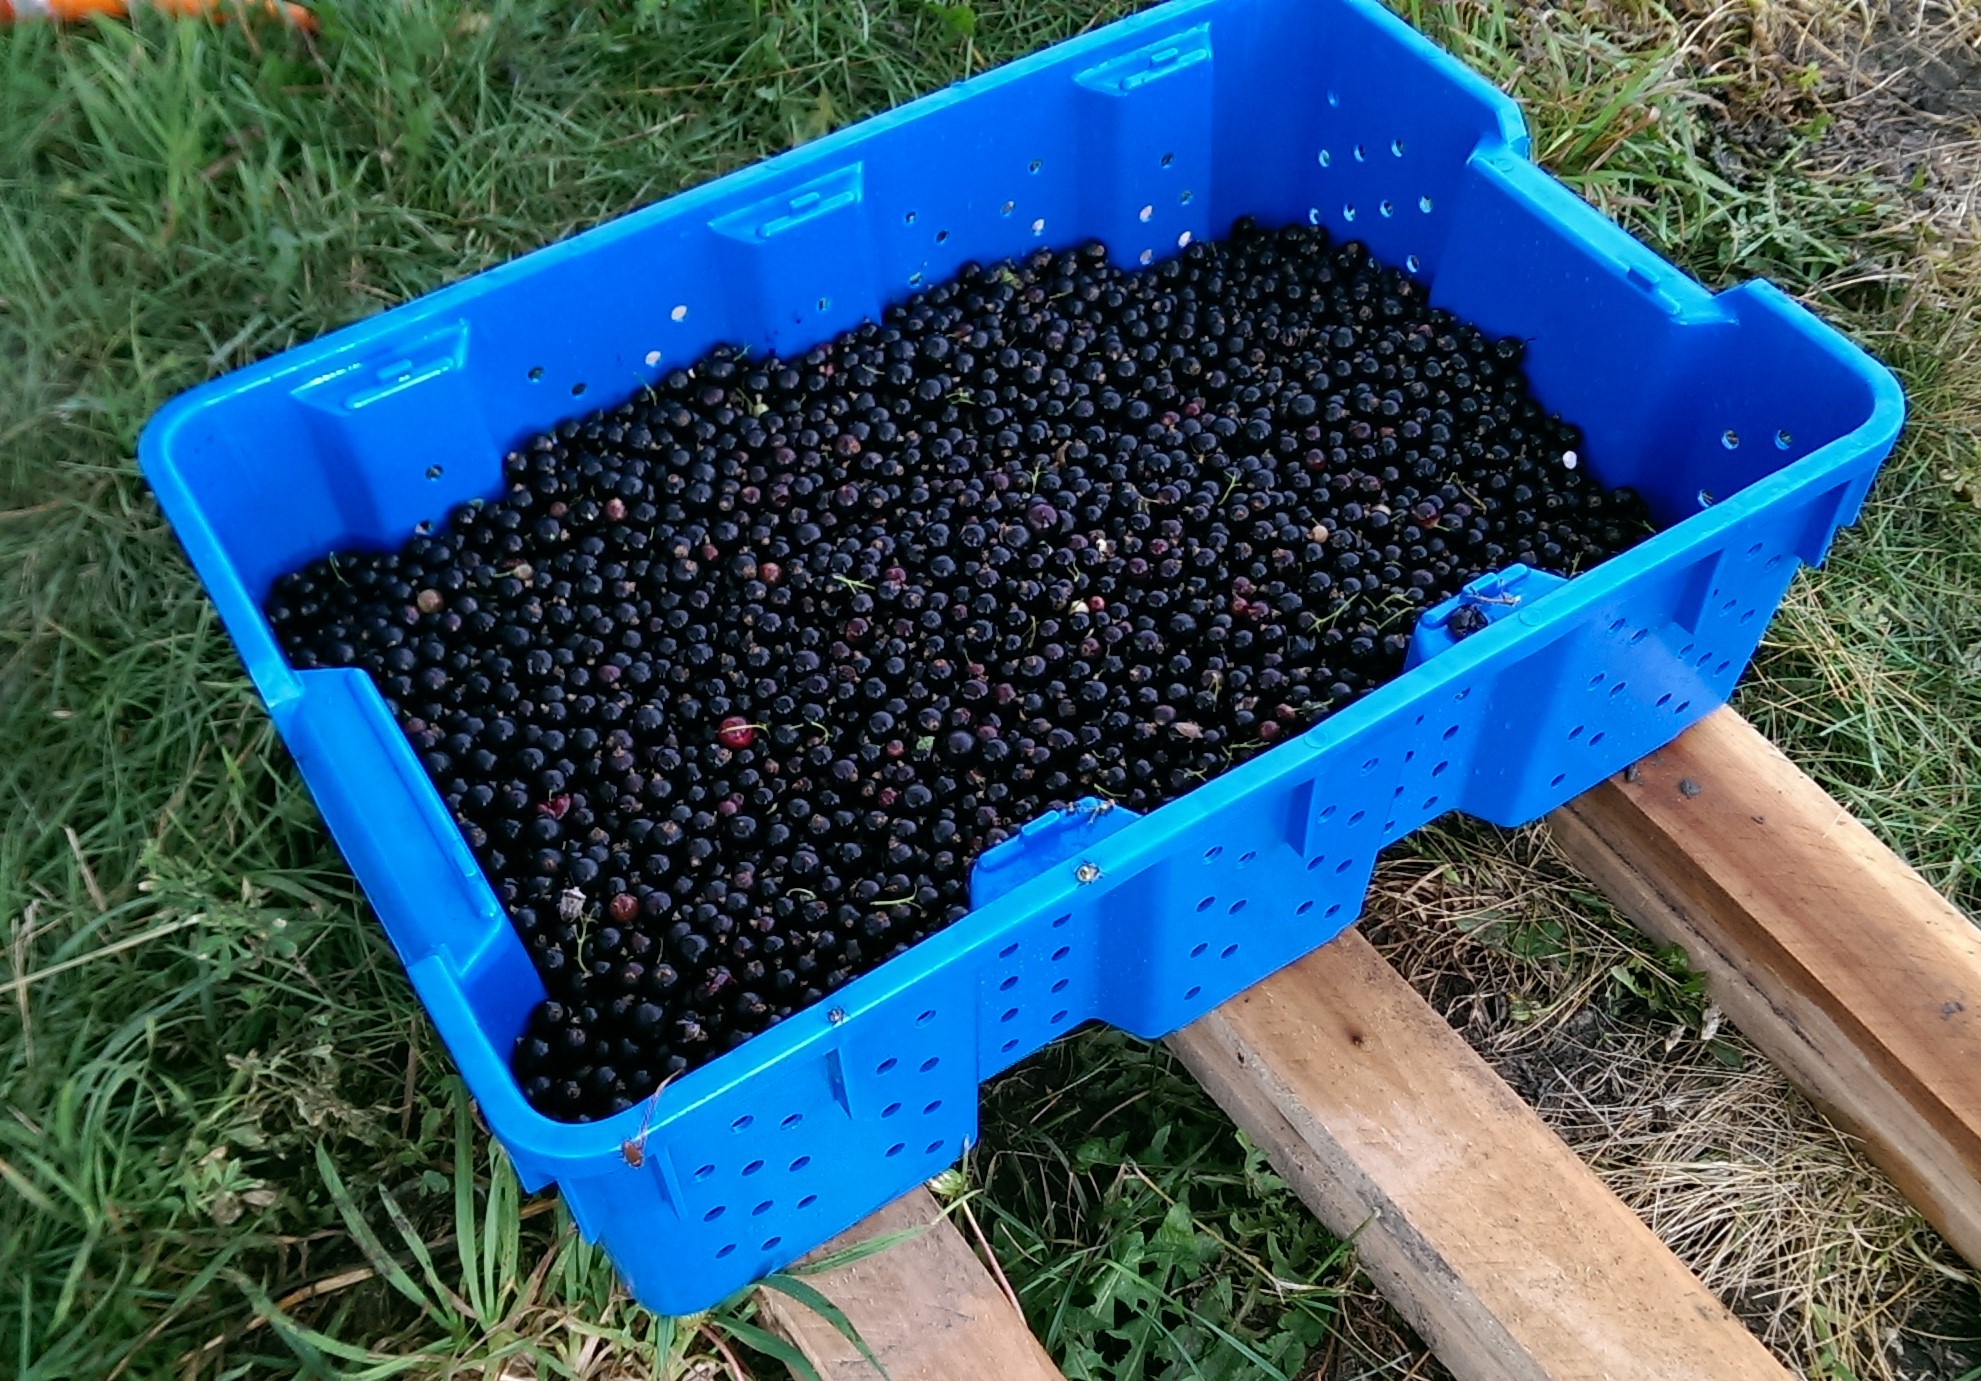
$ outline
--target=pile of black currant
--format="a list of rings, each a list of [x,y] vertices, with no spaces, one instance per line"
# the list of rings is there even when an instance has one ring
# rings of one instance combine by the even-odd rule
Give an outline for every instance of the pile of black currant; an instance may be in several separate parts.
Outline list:
[[[964,915],[972,860],[1047,808],[1093,794],[1142,812],[1174,798],[1398,674],[1415,616],[1474,577],[1516,561],[1568,574],[1611,556],[1649,531],[1642,503],[1578,468],[1579,435],[1530,398],[1517,340],[1491,340],[1428,303],[1420,283],[1304,225],[1270,232],[1241,221],[1230,236],[1136,272],[1113,267],[1098,246],[965,271],[833,341],[786,360],[719,350],[621,405],[536,438],[504,461],[504,492],[391,552],[341,551],[275,582],[266,610],[295,667],[363,667],[378,684],[491,880],[548,988],[513,1056],[527,1098],[552,1116],[583,1121],[623,1109]]]

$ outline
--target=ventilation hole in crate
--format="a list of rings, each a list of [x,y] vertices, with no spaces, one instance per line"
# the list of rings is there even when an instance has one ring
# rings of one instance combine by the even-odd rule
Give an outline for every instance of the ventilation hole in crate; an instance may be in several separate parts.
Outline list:
[[[931,1101],[924,1106],[923,1113],[924,1116],[931,1115],[939,1111],[942,1106],[942,1102],[939,1098]]]
[[[1785,450],[1789,449],[1793,443],[1792,433],[1784,429],[1777,432],[1774,439],[1778,449]]]
[[[911,226],[916,223],[918,213],[914,210],[910,210],[904,213],[904,224]]]
[[[1355,220],[1357,212],[1355,206],[1351,203],[1345,203],[1342,210],[1342,214],[1345,221],[1352,222]]]
[[[1187,230],[1180,233],[1177,240],[1177,244],[1180,249],[1188,246],[1192,239],[1192,233]]]
[[[1062,928],[1071,920],[1070,913],[1062,915],[1054,920],[1051,924],[1054,929]]]
[[[774,1207],[774,1200],[765,1200],[756,1205],[752,1210],[752,1216],[762,1217]],[[766,1243],[767,1247],[771,1244]]]
[[[1193,191],[1189,189],[1184,189],[1179,195],[1179,203],[1186,205],[1191,203],[1194,197]]]
[[[1183,998],[1186,1002],[1194,1000],[1198,997],[1202,990],[1201,986],[1193,986],[1185,991]]]
[[[1307,866],[1308,871],[1313,871],[1318,869],[1325,863],[1326,859],[1324,855],[1319,855],[1308,861]]]
[[[1738,604],[1738,597],[1733,597],[1725,601],[1721,607],[1721,612],[1726,613],[1731,612]]]
[[[1200,942],[1193,946],[1189,953],[1189,957],[1193,959],[1201,957],[1206,951],[1208,947],[1206,942]]]
[[[1414,748],[1405,751],[1403,759],[1404,763],[1407,764],[1414,760],[1415,754]]]
[[[1440,798],[1436,795],[1432,795],[1425,800],[1423,807],[1426,811],[1435,810],[1439,803]]]
[[[1353,147],[1353,156],[1356,162],[1362,162],[1366,160],[1366,146],[1358,144]]]
[[[1665,693],[1659,697],[1655,703],[1655,707],[1661,709],[1665,707],[1673,698],[1671,693]]]
[[[814,1194],[808,1194],[800,1199],[797,1203],[797,1208],[801,1210],[807,1209],[813,1205],[818,1201],[818,1196]]]
[[[1448,741],[1457,736],[1460,731],[1460,726],[1453,724],[1443,731],[1441,736],[1443,740]]]
[[[888,1147],[885,1152],[885,1155],[890,1158],[899,1155],[905,1148],[905,1143],[897,1142]]]
[[[881,1115],[884,1118],[890,1118],[896,1115],[900,1111],[902,1104],[898,1101],[889,1104],[883,1108]]]
[[[1332,158],[1330,149],[1322,148],[1317,152],[1317,159],[1318,165],[1325,168],[1331,165]]]
[[[1697,666],[1702,669],[1711,662],[1715,654],[1711,650],[1707,650],[1699,654],[1696,663]]]
[[[670,319],[677,323],[685,321],[689,311],[685,304],[677,304],[670,311]]]
[[[1153,255],[1153,249],[1144,248],[1138,255],[1138,262],[1144,265],[1148,264],[1152,261]]]
[[[1757,541],[1748,548],[1745,554],[1749,559],[1760,554],[1764,548],[1765,543]]]
[[[532,382],[540,382],[544,376],[544,368],[541,366],[534,366],[528,372],[527,377]]]
[[[1682,660],[1690,657],[1696,648],[1696,644],[1689,642],[1679,650],[1678,657]]]
[[[1626,688],[1627,683],[1623,681],[1619,681],[1613,684],[1609,692],[1610,697],[1614,698],[1623,693]]]
[[[807,1168],[811,1162],[811,1158],[807,1155],[800,1155],[791,1162],[788,1167],[788,1173],[798,1173]]]
[[[644,357],[645,364],[649,367],[655,367],[659,365],[663,358],[662,352],[656,349],[648,351]]]
[[[1449,768],[1449,762],[1448,761],[1440,761],[1433,766],[1431,774],[1434,778],[1443,774]]]
[[[885,1075],[897,1066],[897,1058],[889,1057],[880,1062],[876,1068],[876,1074]]]
[[[1150,220],[1153,213],[1153,206],[1149,204],[1145,204],[1138,212],[1138,220],[1142,222],[1146,222]]]
[[[1008,200],[1001,205],[1000,214],[1004,216],[1010,216],[1015,208],[1015,200]]]
[[[1070,953],[1070,947],[1062,946],[1053,953],[1050,957],[1051,962],[1057,963],[1063,961]]]
[[[721,1247],[715,1254],[718,1259],[725,1258],[733,1254],[737,1249],[737,1244],[731,1243]]]
[[[587,384],[581,381],[574,383],[571,387],[570,391],[573,397],[581,396],[586,392]]]
[[[1592,735],[1589,741],[1589,746],[1593,748],[1601,744],[1606,736],[1605,732],[1599,731]]]
[[[1000,1018],[1001,1023],[1008,1023],[1016,1019],[1020,1013],[1020,1009],[1014,1007],[1005,1011]]]
[[[1724,447],[1729,450],[1737,449],[1742,441],[1736,430],[1729,428],[1722,433],[1721,441]]]
[[[1069,1010],[1063,1009],[1053,1013],[1050,1019],[1050,1023],[1054,1025],[1062,1024],[1069,1017]]]
[[[916,1019],[916,1026],[925,1026],[931,1022],[937,1015],[935,1009],[929,1009],[922,1012]]]
[[[1311,226],[1318,227],[1322,225],[1322,217],[1318,207],[1310,207],[1308,214],[1308,221]]]
[[[1571,741],[1578,739],[1585,730],[1586,726],[1578,724],[1572,727],[1567,737]]]
[[[1550,787],[1558,787],[1565,781],[1565,773],[1558,773],[1550,780]]]
[[[1046,226],[1045,218],[1041,217],[1035,219],[1031,225],[1031,231],[1035,236],[1039,236],[1044,233]]]
[[[1331,107],[1338,107],[1340,103],[1340,97],[1338,92],[1334,90],[1328,90],[1325,94],[1326,103]]]
[[[1779,567],[1784,558],[1781,554],[1777,554],[1770,557],[1765,564],[1765,569],[1769,570],[1773,570]]]
[[[907,281],[910,286],[920,286],[923,281],[923,274],[918,270],[910,275]]]
[[[1738,621],[1740,625],[1745,625],[1751,622],[1757,615],[1757,609],[1750,608],[1745,610],[1741,613]]]
[[[1002,1053],[1009,1053],[1017,1047],[1018,1043],[1016,1037],[1003,1042],[1000,1048]]]
[[[723,1216],[726,1212],[726,1206],[718,1205],[706,1211],[703,1217],[703,1222],[714,1222]]]
[[[1043,165],[1041,159],[1033,158],[1028,165],[1028,172],[1031,174],[1037,174],[1041,169]]]
[[[827,297],[822,297],[817,300],[817,310],[822,313],[828,310],[830,306],[830,299]]]
[[[1056,981],[1051,985],[1050,992],[1055,995],[1063,992],[1070,984],[1070,980],[1062,978]]]
[[[1226,946],[1220,953],[1218,957],[1222,960],[1227,960],[1233,957],[1238,951],[1240,947],[1238,944],[1234,943]]]
[[[1315,904],[1313,900],[1307,900],[1300,903],[1295,909],[1297,915],[1304,915],[1311,911]]]
[[[1386,199],[1379,203],[1379,213],[1382,217],[1387,218],[1392,217],[1394,213],[1394,203]]]
[[[1017,942],[1012,942],[999,951],[999,958],[1004,959],[1008,959],[1015,955],[1018,951],[1020,946]]]
[[[760,1159],[751,1162],[744,1166],[741,1173],[745,1176],[751,1176],[761,1171],[765,1163]]]
[[[1332,918],[1338,915],[1342,909],[1342,905],[1339,902],[1328,906],[1324,913],[1324,918]]]
[[[933,1056],[921,1063],[919,1067],[919,1071],[925,1074],[931,1072],[938,1067],[940,1062],[939,1057]]]
[[[1434,208],[1434,200],[1428,195],[1424,195],[1419,198],[1418,204],[1421,213],[1430,214]]]
[[[1237,863],[1241,866],[1248,864],[1256,858],[1256,851],[1248,850],[1240,856]]]
[[[1335,804],[1329,804],[1322,809],[1318,817],[1321,822],[1326,822],[1334,816],[1338,808]]]
[[[424,536],[431,535],[433,528],[431,520],[422,520],[415,524],[414,530],[417,535]]]
[[[1618,618],[1610,624],[1607,631],[1613,635],[1627,626],[1627,619],[1623,618]]]
[[[444,472],[444,468],[439,464],[428,466],[425,472],[425,478],[431,482],[440,478]]]
[[[1599,672],[1592,677],[1589,682],[1589,688],[1595,689],[1601,686],[1607,679],[1606,674]]]
[[[1341,859],[1334,870],[1338,875],[1347,872],[1353,865],[1353,857]]]
[[[1241,898],[1230,905],[1227,910],[1228,915],[1237,915],[1243,912],[1246,908],[1248,904],[1247,900]]]
[[[1699,507],[1703,509],[1712,506],[1716,501],[1715,497],[1709,490],[1702,488],[1697,492],[1696,499]]]
[[[1453,696],[1454,702],[1462,702],[1468,698],[1471,693],[1471,687],[1464,687],[1455,692]]]
[[[754,1123],[753,1115],[745,1114],[735,1119],[732,1125],[732,1130],[739,1132],[746,1130]]]
[[[999,984],[999,991],[1008,991],[1017,985],[1019,978],[1015,974],[1007,977]]]
[[[946,229],[938,229],[934,237],[937,244],[945,243],[950,237],[951,232]]]
[[[1715,675],[1724,675],[1730,667],[1730,660],[1722,660],[1715,669]]]
[[[1674,708],[1675,715],[1682,715],[1689,709],[1690,705],[1689,700],[1682,700]]]
[[[1422,264],[1417,254],[1411,254],[1406,257],[1405,264],[1407,271],[1414,274],[1421,272]]]
[[[1173,152],[1164,152],[1159,161],[1161,166],[1165,168],[1172,166],[1175,156]]]
[[[1373,757],[1364,762],[1361,769],[1362,773],[1366,775],[1374,771],[1380,764],[1380,757]]]
[[[1351,814],[1347,822],[1350,827],[1360,823],[1366,817],[1366,812],[1358,810]]]
[[[1223,851],[1222,846],[1212,846],[1203,856],[1206,861],[1210,861],[1221,855]]]
[[[704,1164],[695,1171],[693,1177],[697,1181],[704,1181],[711,1177],[715,1172],[716,1167],[712,1164]]]

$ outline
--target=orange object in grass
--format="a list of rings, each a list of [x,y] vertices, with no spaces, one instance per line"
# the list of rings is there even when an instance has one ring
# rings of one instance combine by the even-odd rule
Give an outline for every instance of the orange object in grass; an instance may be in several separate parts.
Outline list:
[[[222,20],[258,15],[287,22],[309,33],[318,29],[314,16],[302,5],[271,0],[0,0],[0,24],[16,20],[44,19],[69,23],[95,17],[126,18],[136,9],[148,9],[174,17]]]

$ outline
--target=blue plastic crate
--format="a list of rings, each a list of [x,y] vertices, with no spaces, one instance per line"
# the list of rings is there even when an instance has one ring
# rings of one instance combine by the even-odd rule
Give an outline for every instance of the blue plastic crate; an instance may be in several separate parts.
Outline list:
[[[956,1159],[976,1137],[978,1084],[1086,1020],[1160,1037],[1325,941],[1357,916],[1378,849],[1450,809],[1507,825],[1530,820],[1668,740],[1726,698],[1799,564],[1816,562],[1858,507],[1903,418],[1896,382],[1869,358],[1765,283],[1710,295],[1533,166],[1514,105],[1369,0],[1180,0],[920,101],[195,389],[162,410],[141,439],[141,461],[311,789],[493,1130],[530,1186],[558,1182],[584,1232],[601,1240],[641,1301],[662,1312],[698,1310],[803,1252]],[[1594,472],[1644,493],[1663,532],[1570,584],[1506,571],[1482,602],[1491,626],[1459,643],[1429,615],[1410,672],[1344,711],[1146,818],[1091,809],[1034,824],[977,864],[971,916],[668,1089],[654,1107],[591,1125],[560,1125],[524,1104],[506,1058],[542,988],[495,898],[381,699],[361,672],[288,668],[258,607],[274,576],[338,546],[394,544],[464,499],[498,492],[503,451],[548,424],[621,397],[723,341],[788,352],[840,331],[964,264],[1101,238],[1124,263],[1156,259],[1243,216],[1319,223],[1425,278],[1434,301],[1494,332],[1523,336],[1538,397],[1585,428]],[[621,1149],[646,1126],[639,1166]]]

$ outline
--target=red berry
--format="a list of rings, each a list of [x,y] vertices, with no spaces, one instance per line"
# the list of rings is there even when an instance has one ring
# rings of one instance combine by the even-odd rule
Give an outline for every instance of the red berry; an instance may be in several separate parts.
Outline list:
[[[741,716],[732,715],[722,720],[719,727],[719,740],[724,746],[734,749],[747,748],[754,740],[756,728]]]

